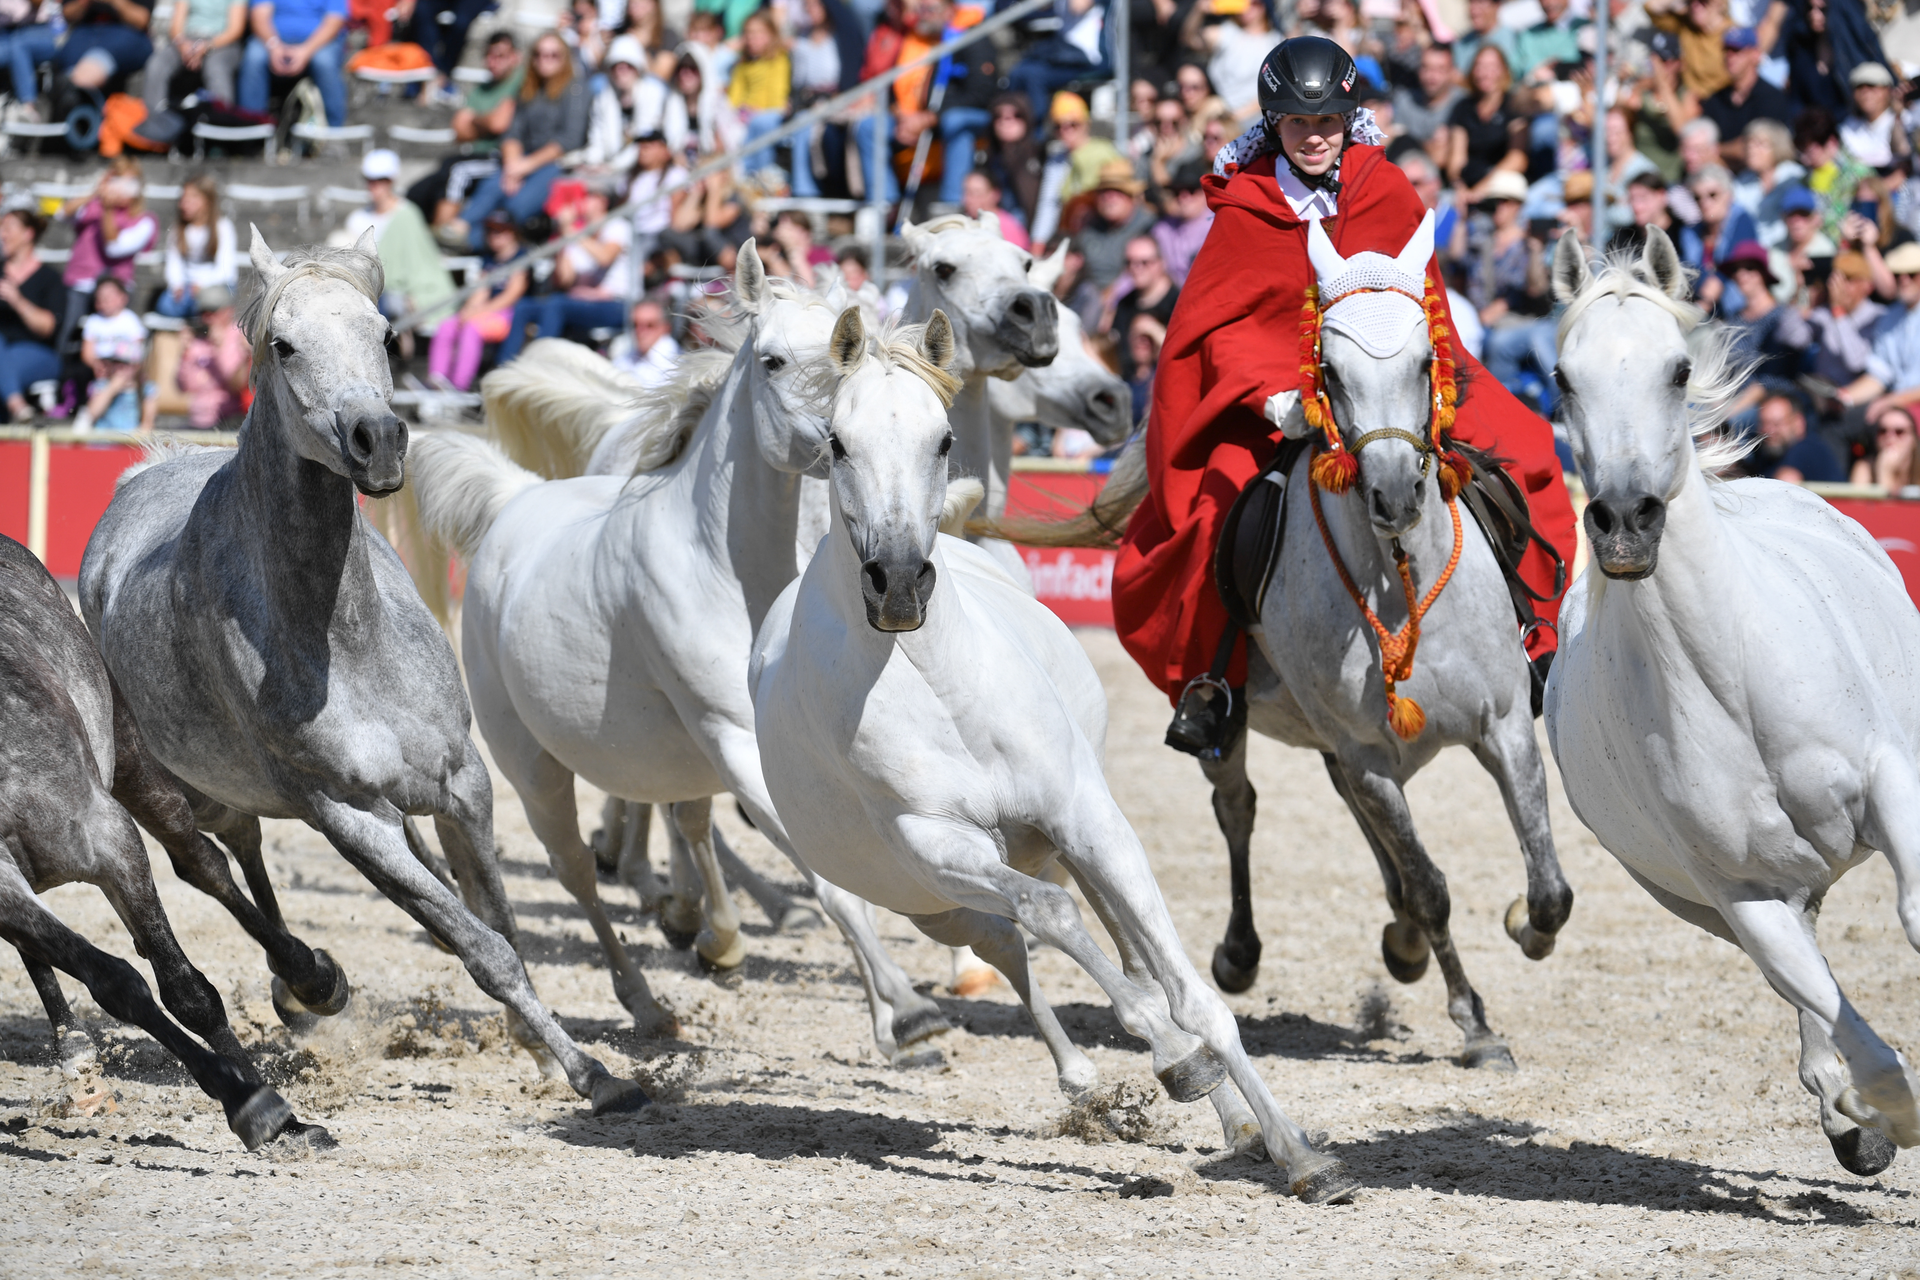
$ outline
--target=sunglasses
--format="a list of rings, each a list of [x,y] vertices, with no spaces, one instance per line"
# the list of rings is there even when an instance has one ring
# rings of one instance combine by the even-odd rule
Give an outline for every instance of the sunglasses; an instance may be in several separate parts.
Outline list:
[[[1898,438],[1910,435],[1914,432],[1911,426],[1891,426],[1883,425],[1878,427],[1876,432],[1877,436]]]
[[[1124,260],[1127,267],[1147,267],[1155,265],[1160,261],[1157,257],[1129,257]]]

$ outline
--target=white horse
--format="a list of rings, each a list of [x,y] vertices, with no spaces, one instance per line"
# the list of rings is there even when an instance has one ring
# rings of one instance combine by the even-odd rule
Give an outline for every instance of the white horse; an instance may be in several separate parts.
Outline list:
[[[1256,1107],[1259,1131],[1300,1197],[1316,1203],[1348,1195],[1355,1184],[1339,1161],[1313,1150],[1305,1133],[1281,1112],[1243,1050],[1232,1015],[1188,962],[1140,844],[1113,800],[1100,770],[1106,706],[1097,675],[1068,628],[1009,579],[985,551],[939,533],[954,435],[945,411],[958,381],[945,373],[955,342],[942,311],[871,350],[858,310],[848,309],[834,331],[831,362],[840,379],[829,436],[832,528],[800,579],[782,593],[755,640],[751,679],[767,785],[804,860],[820,874],[910,918],[935,941],[973,947],[1005,973],[1036,1021],[1069,1097],[1093,1086],[1095,1069],[1065,1035],[1031,979],[1015,921],[1077,961],[1108,993],[1124,1026],[1152,1044],[1155,1072],[1178,1101],[1214,1094],[1231,1142],[1245,1112],[1224,1076]],[[1066,864],[1111,932],[1128,968],[1123,974],[1090,937],[1070,896],[1038,874],[1057,857]]]
[[[752,707],[744,679],[754,631],[779,592],[794,578],[800,472],[819,463],[826,429],[810,384],[835,316],[816,302],[770,287],[751,240],[741,250],[734,288],[749,330],[721,380],[695,380],[672,415],[655,415],[653,444],[667,460],[631,478],[592,476],[543,482],[481,439],[455,435],[421,437],[410,465],[424,527],[461,550],[470,564],[462,618],[463,654],[477,718],[500,772],[512,783],[562,882],[586,910],[613,970],[616,993],[644,1029],[669,1022],[616,936],[598,900],[593,855],[581,840],[573,791],[576,774],[620,798],[672,805],[672,820],[693,856],[703,885],[706,925],[695,946],[711,966],[736,966],[742,957],[737,918],[711,840],[710,797],[730,791],[762,832],[791,857],[792,849],[762,780]],[[853,942],[874,1014],[876,1039],[888,1057],[951,1026],[884,953],[864,902],[816,880],[820,903]]]
[[[1706,474],[1739,455],[1720,442],[1695,445],[1695,436],[1716,426],[1741,375],[1726,368],[1724,342],[1687,343],[1702,314],[1690,304],[1687,274],[1666,235],[1650,228],[1642,257],[1592,273],[1575,235],[1563,236],[1554,258],[1554,291],[1569,306],[1559,328],[1562,413],[1589,498],[1584,516],[1593,558],[1562,608],[1560,651],[1546,689],[1547,730],[1574,810],[1639,884],[1672,913],[1742,948],[1799,1015],[1801,1083],[1819,1099],[1822,1127],[1842,1165],[1864,1177],[1886,1168],[1898,1147],[1920,1144],[1919,1079],[1848,1002],[1815,943],[1815,921],[1822,899],[1841,874],[1881,850],[1897,875],[1899,915],[1910,943],[1920,947],[1920,619],[1896,569],[1867,532],[1804,489],[1763,479],[1715,483]]]

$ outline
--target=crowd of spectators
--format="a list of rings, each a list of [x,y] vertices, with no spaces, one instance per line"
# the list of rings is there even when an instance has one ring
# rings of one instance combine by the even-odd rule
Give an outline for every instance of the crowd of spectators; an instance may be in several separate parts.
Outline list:
[[[1562,230],[1625,250],[1659,226],[1697,276],[1697,297],[1756,364],[1734,420],[1761,442],[1749,466],[1793,479],[1909,479],[1920,379],[1920,192],[1914,149],[1920,18],[1858,0],[1611,0],[1608,78],[1597,84],[1590,0],[1057,0],[1040,29],[1000,31],[783,140],[756,147],[799,112],[919,56],[987,18],[994,0],[570,0],[529,43],[480,0],[406,0],[372,23],[361,0],[175,0],[159,32],[148,0],[0,0],[0,78],[12,76],[11,118],[36,118],[83,93],[138,87],[150,119],[166,120],[188,92],[260,113],[295,79],[312,79],[331,124],[346,120],[349,47],[411,41],[431,75],[421,100],[451,109],[456,145],[425,169],[381,148],[363,156],[367,201],[343,231],[373,231],[387,270],[387,314],[437,317],[420,328],[429,384],[457,390],[537,336],[598,341],[646,378],[662,376],[687,334],[688,268],[730,269],[738,245],[755,234],[774,273],[813,283],[834,273],[884,311],[867,252],[848,218],[774,212],[778,197],[884,197],[890,212],[992,214],[1008,239],[1042,254],[1066,246],[1057,294],[1145,408],[1155,365],[1183,283],[1212,221],[1202,181],[1222,148],[1255,121],[1259,62],[1287,34],[1322,33],[1349,49],[1388,152],[1438,218],[1438,247],[1459,328],[1493,376],[1550,414],[1555,319],[1546,263]],[[0,384],[10,417],[33,412],[23,392],[64,349],[77,376],[71,406],[98,422],[123,422],[142,387],[126,370],[143,310],[192,324],[193,364],[171,351],[172,386],[210,377],[231,396],[231,337],[207,318],[230,308],[241,255],[213,178],[186,182],[168,229],[144,205],[137,161],[120,156],[88,195],[61,210],[76,239],[57,290],[34,256],[40,215],[25,209],[0,222],[8,265],[0,290]],[[126,298],[137,254],[163,251],[165,283],[153,297]],[[1130,77],[1114,78],[1113,3],[1129,4]],[[478,259],[491,283],[461,296],[446,259]],[[594,228],[550,260],[530,251],[552,237]],[[690,169],[731,150],[739,162],[689,184]],[[1110,95],[1125,88],[1125,136],[1113,137]],[[1022,448],[1075,448],[1030,430]],[[1604,137],[1602,170],[1592,168],[1594,130]]]

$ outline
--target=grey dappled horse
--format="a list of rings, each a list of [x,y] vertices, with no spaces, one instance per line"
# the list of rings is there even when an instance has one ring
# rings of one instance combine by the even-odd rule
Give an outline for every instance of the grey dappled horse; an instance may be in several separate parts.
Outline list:
[[[351,248],[294,250],[282,266],[255,229],[251,253],[259,284],[241,319],[253,347],[256,396],[235,451],[192,450],[148,466],[124,481],[89,543],[81,571],[82,610],[156,757],[186,785],[200,826],[257,849],[260,817],[297,818],[312,826],[397,905],[455,950],[480,987],[509,1008],[508,1024],[537,1057],[542,1045],[596,1111],[645,1103],[637,1084],[616,1079],[576,1045],[539,1001],[512,944],[516,928],[495,858],[491,780],[469,735],[470,711],[450,644],[413,587],[397,555],[360,514],[355,494],[384,495],[400,487],[408,432],[389,409],[388,325],[375,305],[384,279],[370,233]],[[466,905],[411,850],[403,819],[431,813]],[[305,998],[275,983],[276,1003],[299,1012]]]
[[[76,1025],[53,970],[78,978],[105,1011],[148,1032],[180,1060],[199,1087],[222,1106],[231,1129],[252,1150],[290,1130],[324,1138],[324,1131],[301,1126],[279,1094],[263,1082],[232,1031],[217,991],[185,955],[173,934],[153,881],[135,819],[159,838],[184,876],[186,863],[226,877],[225,857],[196,831],[187,802],[143,746],[131,714],[64,593],[29,551],[0,536],[0,936],[18,949],[48,1013],[64,1069],[71,1073],[93,1058],[92,1042]],[[132,965],[93,946],[62,923],[35,894],[73,881],[95,884],[107,896],[143,958],[150,960],[166,1007],[214,1050],[194,1040],[154,1004],[150,989]]]

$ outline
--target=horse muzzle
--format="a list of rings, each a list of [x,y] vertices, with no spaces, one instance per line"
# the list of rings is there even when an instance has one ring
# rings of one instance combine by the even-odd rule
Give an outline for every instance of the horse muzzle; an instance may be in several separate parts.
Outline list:
[[[408,428],[392,411],[384,400],[366,399],[348,403],[337,412],[337,428],[349,477],[357,488],[368,496],[385,496],[398,490],[404,482],[404,462],[408,441]]]
[[[1056,301],[1051,294],[1029,287],[1015,294],[995,327],[995,337],[1025,367],[1049,366],[1059,353],[1059,337]]]
[[[1094,392],[1088,396],[1086,406],[1089,423],[1089,432],[1098,444],[1111,446],[1126,439],[1133,427],[1131,398],[1126,389],[1107,387]]]
[[[905,554],[891,553],[869,559],[861,565],[861,585],[869,626],[884,632],[904,632],[918,630],[925,622],[927,606],[937,577],[935,566],[915,549],[908,548]]]
[[[1406,535],[1419,525],[1423,517],[1427,479],[1421,478],[1408,485],[1368,487],[1363,483],[1368,518],[1376,535],[1382,538],[1398,538]]]
[[[1597,497],[1590,499],[1585,509],[1584,520],[1593,558],[1607,578],[1636,581],[1650,576],[1656,568],[1659,545],[1667,513],[1666,501],[1649,494],[1630,494],[1619,498]]]

